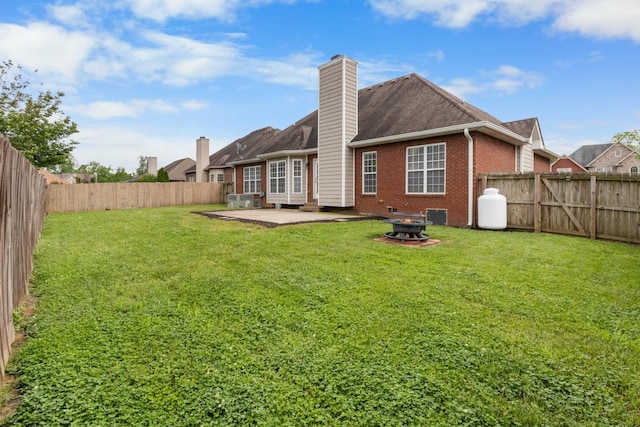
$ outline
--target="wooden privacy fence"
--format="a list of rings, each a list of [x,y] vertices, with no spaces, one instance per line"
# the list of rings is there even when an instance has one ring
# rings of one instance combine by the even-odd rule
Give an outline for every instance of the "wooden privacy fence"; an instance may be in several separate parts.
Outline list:
[[[48,185],[46,193],[46,213],[97,211],[102,210],[115,210],[133,208],[141,208],[224,203],[223,183],[165,183],[144,182],[140,183],[106,183],[62,185]]]
[[[4,376],[4,371],[15,336],[13,321],[13,310],[19,306],[28,291],[28,284],[33,268],[33,252],[36,246],[44,220],[45,212],[45,180],[22,154],[13,148],[8,140],[0,135],[0,373]]]
[[[496,174],[480,175],[478,185],[479,195],[483,194],[485,188],[497,188],[507,199],[507,228],[581,236],[596,239],[614,240],[632,243],[640,243],[640,176],[636,175],[572,174],[530,173],[528,174]]]

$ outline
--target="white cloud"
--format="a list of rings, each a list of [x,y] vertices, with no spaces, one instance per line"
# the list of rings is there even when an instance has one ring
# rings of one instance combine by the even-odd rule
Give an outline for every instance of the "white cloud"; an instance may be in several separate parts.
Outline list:
[[[483,92],[487,89],[472,82],[472,80],[463,78],[454,78],[449,84],[441,85],[442,88],[450,92],[458,97],[463,99],[470,95]]]
[[[480,73],[485,80],[479,83],[467,78],[455,78],[449,84],[440,85],[446,90],[463,99],[470,95],[489,92],[495,95],[511,95],[523,89],[532,89],[541,85],[544,81],[542,77],[535,72],[525,71],[510,65],[503,65],[498,68],[489,72]]]
[[[186,0],[125,0],[125,2],[138,17],[151,19],[158,21],[164,21],[171,18],[185,18],[189,19],[212,18],[229,21],[234,20],[238,10],[242,8],[259,6],[277,2],[288,3],[294,3],[296,0]]]
[[[532,21],[550,18],[553,22],[552,27],[559,31],[575,32],[588,36],[606,38],[629,38],[640,43],[640,2],[636,0],[464,0],[368,0],[374,9],[391,18],[398,19],[415,19],[422,16],[432,18],[437,25],[453,28],[463,28],[483,17],[489,20],[497,20],[508,25],[522,25]]]
[[[106,120],[116,118],[129,117],[127,118],[137,117],[147,113],[158,113],[162,114],[179,112],[181,110],[186,110],[193,111],[205,108],[208,104],[195,100],[188,100],[179,102],[174,104],[158,99],[135,99],[128,101],[99,101],[83,105],[75,105],[67,109],[75,114],[89,117],[100,120]]]
[[[96,43],[95,39],[89,35],[82,32],[68,31],[61,27],[41,22],[36,22],[23,26],[12,24],[0,24],[0,56],[10,58],[16,63],[30,69],[37,69],[61,79],[66,83],[73,83]]]
[[[527,72],[510,65],[501,65],[498,69],[491,73],[493,80],[489,85],[492,88],[501,93],[512,94],[519,90],[519,89],[526,88],[532,89],[539,86],[543,83],[543,78],[536,73],[532,72]]]
[[[630,38],[640,43],[640,8],[640,3],[636,0],[582,0],[578,1],[563,1],[563,10],[557,17],[553,27],[560,30],[577,32],[584,35],[606,38]]]
[[[133,12],[140,17],[161,21],[174,17],[193,18],[208,17],[222,19],[224,20],[233,18],[235,9],[241,5],[240,0],[126,0]]]
[[[195,149],[195,138],[191,139],[173,135],[164,134],[160,136],[140,130],[109,126],[104,127],[91,127],[83,129],[80,138],[81,143],[77,146],[73,154],[79,164],[86,164],[92,161],[97,161],[101,164],[112,168],[123,167],[130,172],[134,172],[138,165],[138,156],[149,156],[158,157],[158,167],[162,167],[177,159],[188,157],[194,157]]]

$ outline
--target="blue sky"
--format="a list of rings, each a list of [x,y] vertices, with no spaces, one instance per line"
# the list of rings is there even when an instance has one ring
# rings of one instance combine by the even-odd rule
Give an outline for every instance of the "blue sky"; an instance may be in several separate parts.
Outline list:
[[[607,143],[615,133],[640,128],[640,0],[121,0],[30,0],[1,0],[0,5],[0,58],[23,66],[34,87],[65,91],[62,109],[78,123],[80,132],[72,137],[80,144],[73,153],[79,164],[95,161],[114,168],[121,166],[132,172],[138,166],[138,156],[156,156],[160,167],[185,156],[195,158],[195,140],[202,135],[210,138],[212,152],[256,129],[269,126],[284,128],[317,108],[317,67],[339,53],[359,61],[359,85],[363,87],[415,72],[504,121],[538,117],[547,149],[560,154],[569,154],[583,144]]]

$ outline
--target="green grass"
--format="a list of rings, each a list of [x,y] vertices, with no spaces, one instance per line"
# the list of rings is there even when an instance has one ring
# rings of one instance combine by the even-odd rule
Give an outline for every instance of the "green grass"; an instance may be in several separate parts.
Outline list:
[[[640,425],[640,247],[557,235],[468,230],[433,226],[427,230],[440,244],[423,248],[405,248],[373,241],[390,227],[381,221],[297,225],[272,229],[244,223],[211,219],[188,212],[212,207],[185,207],[104,212],[48,215],[37,255],[33,291],[39,298],[36,314],[26,325],[28,340],[11,364],[23,401],[8,422],[16,426],[49,425],[159,425],[176,426],[215,425],[512,426],[563,426]]]

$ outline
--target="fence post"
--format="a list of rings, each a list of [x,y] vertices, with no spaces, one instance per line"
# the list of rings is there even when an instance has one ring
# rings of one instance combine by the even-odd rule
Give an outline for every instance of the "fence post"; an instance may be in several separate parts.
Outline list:
[[[597,235],[597,178],[595,175],[591,175],[590,180],[590,194],[591,198],[590,203],[590,239],[596,239]]]
[[[540,173],[534,173],[534,211],[533,215],[534,223],[534,232],[539,233],[541,232],[542,201],[541,203],[542,188],[541,177]]]

